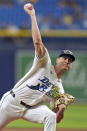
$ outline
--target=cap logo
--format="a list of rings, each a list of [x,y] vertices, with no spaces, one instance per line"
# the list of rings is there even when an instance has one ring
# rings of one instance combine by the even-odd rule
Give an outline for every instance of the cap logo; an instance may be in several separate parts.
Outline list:
[[[64,50],[64,54],[72,54],[72,52],[68,50]]]

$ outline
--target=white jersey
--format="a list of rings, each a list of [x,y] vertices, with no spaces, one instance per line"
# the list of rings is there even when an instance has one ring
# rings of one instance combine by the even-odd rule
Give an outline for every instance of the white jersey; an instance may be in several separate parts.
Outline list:
[[[47,48],[45,54],[42,58],[38,58],[35,52],[35,56],[34,61],[32,67],[26,75],[14,86],[13,90],[16,95],[15,98],[26,103],[27,104],[32,106],[37,104],[39,103],[46,102],[53,103],[53,102],[55,99],[59,94],[63,94],[64,92],[63,86],[62,85],[61,80],[58,80],[58,79],[53,66],[52,66],[50,57],[48,53]]]

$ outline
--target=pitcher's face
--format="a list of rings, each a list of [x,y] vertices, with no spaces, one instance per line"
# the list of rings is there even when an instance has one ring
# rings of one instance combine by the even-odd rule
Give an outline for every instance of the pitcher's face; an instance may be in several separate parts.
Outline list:
[[[72,59],[68,56],[63,56],[56,59],[56,63],[59,67],[60,65],[61,70],[67,71],[68,70],[72,68]]]

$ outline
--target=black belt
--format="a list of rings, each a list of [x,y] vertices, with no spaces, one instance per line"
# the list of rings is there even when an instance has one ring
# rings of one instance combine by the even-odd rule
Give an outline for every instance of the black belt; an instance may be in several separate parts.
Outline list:
[[[22,101],[19,103],[29,109],[30,108],[33,106],[28,105]],[[13,97],[14,98],[15,98],[15,94],[11,89],[10,93]]]

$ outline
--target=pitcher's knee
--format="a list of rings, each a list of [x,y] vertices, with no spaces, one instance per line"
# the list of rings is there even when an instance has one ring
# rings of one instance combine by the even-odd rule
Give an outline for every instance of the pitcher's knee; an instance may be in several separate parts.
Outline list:
[[[50,118],[51,122],[56,122],[56,113],[53,112],[53,113],[49,115],[49,120]]]
[[[52,112],[51,112],[47,113],[47,115],[45,121],[46,122],[52,123],[56,123],[56,113]]]

